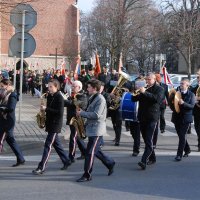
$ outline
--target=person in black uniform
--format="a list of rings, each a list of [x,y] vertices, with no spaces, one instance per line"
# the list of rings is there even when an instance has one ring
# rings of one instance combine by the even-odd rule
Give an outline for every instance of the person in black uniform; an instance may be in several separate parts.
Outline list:
[[[111,116],[112,125],[113,123],[113,128],[115,132],[115,138],[114,140],[115,144],[113,145],[118,146],[120,145],[121,134],[122,130],[122,120],[120,110],[120,108],[115,109],[117,110],[109,109],[108,111],[110,118]],[[115,96],[111,96],[111,98],[115,98]]]
[[[134,141],[133,147],[133,151],[132,156],[134,157],[138,156],[140,149],[140,123],[138,119],[138,115],[137,118],[135,121],[129,121],[130,132],[132,137]],[[144,83],[145,80],[142,77],[142,79],[139,77],[135,79],[133,86],[131,90],[132,93],[135,93],[133,92],[139,89],[138,87],[138,84]]]
[[[160,74],[156,74],[156,78],[158,85],[162,87],[164,91],[164,94],[163,99],[160,106],[160,130],[162,134],[163,132],[164,134],[166,125],[165,120],[165,112],[167,104],[169,97],[168,89],[168,85],[164,83],[162,83],[162,78]]]
[[[45,110],[46,114],[46,120],[45,124],[46,128],[46,132],[48,132],[48,134],[45,142],[43,154],[41,161],[36,169],[31,172],[36,175],[40,175],[44,173],[46,166],[48,160],[51,152],[52,146],[54,147],[57,153],[62,161],[64,165],[61,169],[62,170],[66,170],[71,163],[70,160],[67,155],[63,148],[58,135],[61,131],[62,126],[63,122],[64,102],[64,99],[59,91],[60,87],[60,82],[59,84],[58,80],[53,79],[49,81],[48,86],[49,94],[47,97],[47,105],[45,106],[41,106],[41,110]]]
[[[195,132],[196,130],[198,141],[198,151],[200,151],[200,97],[198,97],[196,96],[196,103],[193,110],[194,122]],[[198,81],[198,83],[194,88],[193,87],[191,91],[196,95],[197,89],[200,87],[200,73],[197,77]]]
[[[184,157],[188,157],[189,153],[190,155],[191,150],[186,138],[186,135],[190,126],[190,122],[191,124],[193,120],[193,118],[192,114],[195,103],[195,96],[192,92],[188,90],[190,83],[189,79],[183,78],[180,84],[180,90],[182,98],[179,101],[180,113],[177,113],[174,108],[173,110],[172,117],[172,121],[175,125],[175,128],[179,138],[179,142],[178,147],[177,154],[175,158],[175,161],[182,161],[183,151],[185,151]]]
[[[103,65],[103,72],[98,75],[98,80],[101,80],[99,81],[104,82],[105,86],[104,87],[105,92],[107,92],[109,90],[111,77],[110,73],[108,71],[108,67],[105,65]]]
[[[18,97],[12,86],[11,82],[7,79],[3,79],[0,84],[1,85],[0,96],[0,152],[2,152],[4,139],[6,141],[13,151],[17,158],[17,162],[12,167],[16,167],[25,163],[25,160],[21,151],[14,137],[13,133],[16,119],[15,118],[15,110],[18,99]]]
[[[71,131],[70,135],[69,148],[69,157],[72,163],[73,161],[74,163],[75,159],[76,145],[77,143],[81,153],[81,157],[77,158],[78,160],[80,159],[84,159],[85,151],[85,144],[83,139],[78,137],[78,134],[74,126],[70,124],[71,119],[76,116],[76,107],[74,103],[75,98],[79,103],[80,104],[79,107],[83,110],[85,110],[87,106],[87,96],[82,89],[82,83],[79,81],[74,81],[72,85],[72,95],[68,99],[64,101],[65,107],[67,107],[67,122],[66,124],[70,126],[70,131]]]
[[[152,164],[156,162],[156,158],[153,146],[153,140],[156,127],[159,119],[160,113],[160,103],[162,99],[163,91],[161,87],[157,85],[156,80],[155,74],[151,73],[149,73],[146,77],[147,86],[147,90],[143,87],[140,88],[140,94],[136,95],[137,96],[132,96],[132,100],[135,101],[139,101],[138,118],[140,122],[140,128],[145,144],[145,148],[141,161],[137,164],[144,170],[146,169],[146,165]]]

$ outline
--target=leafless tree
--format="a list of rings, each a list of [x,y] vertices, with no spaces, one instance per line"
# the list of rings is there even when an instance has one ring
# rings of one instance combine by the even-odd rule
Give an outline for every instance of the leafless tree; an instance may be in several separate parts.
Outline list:
[[[200,47],[200,38],[199,34],[200,28],[200,1],[198,0],[165,0],[163,6],[164,10],[165,10],[164,14],[165,18],[165,29],[163,34],[165,34],[165,37],[171,45],[177,49],[181,54],[185,60],[188,70],[188,75],[190,79],[190,77],[192,69],[192,60],[198,52]]]

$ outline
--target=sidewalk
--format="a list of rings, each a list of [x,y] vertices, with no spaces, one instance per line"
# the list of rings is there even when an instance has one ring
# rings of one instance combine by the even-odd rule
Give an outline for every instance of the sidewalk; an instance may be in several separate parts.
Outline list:
[[[21,112],[21,119],[19,124],[19,103],[17,104],[16,113],[16,124],[14,132],[15,136],[18,141],[44,141],[46,134],[45,129],[40,129],[37,124],[36,119],[36,115],[39,111],[40,105],[40,99],[36,97],[33,97],[28,94],[24,95],[23,96],[23,100]],[[69,135],[69,130],[67,125],[66,127],[66,115],[64,114],[63,126],[61,135],[65,137],[67,137],[67,132]]]

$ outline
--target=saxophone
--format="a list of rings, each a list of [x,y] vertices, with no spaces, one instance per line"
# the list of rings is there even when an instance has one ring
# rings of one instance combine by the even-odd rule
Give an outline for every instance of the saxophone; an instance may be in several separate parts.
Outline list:
[[[200,97],[200,85],[197,89],[196,93],[196,97]],[[200,109],[200,102],[199,100],[196,104]]]
[[[46,112],[44,110],[40,110],[38,114],[37,112],[36,119],[37,123],[39,128],[43,129],[45,126],[46,116]],[[41,105],[40,103],[41,106],[45,105],[44,98],[46,94],[45,92],[40,98],[41,100]]]
[[[75,128],[77,132],[79,138],[85,139],[86,137],[84,122],[84,119],[80,116],[75,116],[77,117],[72,117],[72,119],[70,121],[70,125],[73,125]],[[76,110],[80,110],[80,104],[81,102],[77,100],[76,95],[75,96],[73,102],[76,107]]]

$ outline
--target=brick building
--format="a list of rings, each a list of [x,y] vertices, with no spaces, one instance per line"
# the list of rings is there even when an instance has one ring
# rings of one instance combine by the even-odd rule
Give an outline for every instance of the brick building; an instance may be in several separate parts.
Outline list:
[[[30,32],[34,37],[36,41],[36,49],[33,55],[29,58],[25,59],[25,63],[30,69],[34,69],[51,68],[55,67],[56,62],[58,67],[59,67],[64,60],[67,68],[71,67],[74,68],[77,58],[80,52],[80,44],[79,21],[79,9],[75,4],[75,0],[34,0],[30,3],[37,13],[37,24]],[[9,14],[2,14],[0,17],[0,68],[13,68],[14,58],[8,57],[9,45],[9,39],[14,35],[15,31],[12,25],[10,24],[9,19],[10,18]],[[57,56],[57,63],[56,61],[56,54]]]

